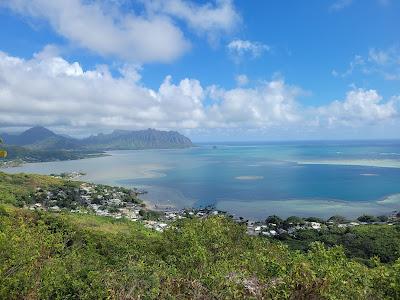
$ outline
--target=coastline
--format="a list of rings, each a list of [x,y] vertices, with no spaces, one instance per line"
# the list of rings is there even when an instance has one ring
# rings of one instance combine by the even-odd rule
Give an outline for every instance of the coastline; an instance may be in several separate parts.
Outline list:
[[[31,210],[46,210],[57,212],[64,210],[81,213],[89,210],[100,216],[106,216],[118,219],[125,217],[133,221],[144,220],[148,226],[161,231],[166,227],[168,222],[187,217],[205,217],[215,215],[221,215],[226,216],[240,223],[244,222],[248,224],[248,230],[255,231],[257,224],[263,224],[268,216],[277,216],[282,219],[295,217],[304,219],[313,218],[328,220],[338,215],[344,220],[355,220],[362,216],[371,216],[375,218],[382,216],[393,218],[399,218],[400,193],[387,196],[373,203],[366,203],[364,211],[355,212],[354,208],[359,208],[361,203],[351,203],[335,200],[325,200],[325,204],[329,210],[329,214],[323,215],[321,213],[315,214],[315,208],[323,206],[311,200],[298,200],[294,199],[283,201],[253,201],[261,206],[256,210],[262,214],[256,217],[246,213],[247,209],[255,209],[245,201],[237,201],[227,200],[221,201],[215,205],[200,206],[188,205],[181,207],[171,204],[161,204],[151,197],[142,197],[141,195],[149,194],[147,190],[138,187],[126,188],[116,184],[112,185],[86,182],[79,179],[84,173],[75,172],[49,175],[35,178],[40,181],[49,178],[54,178],[62,181],[64,185],[43,185],[37,185],[33,192],[34,198],[39,195],[38,201],[31,202],[27,207]],[[69,189],[76,184],[80,187],[74,191],[79,193],[78,201],[76,197],[68,198],[72,204],[65,206],[66,195],[70,193]],[[294,202],[297,203],[298,212],[287,214],[283,213],[282,207]],[[18,178],[14,184],[18,184],[18,179],[28,183],[31,175],[13,174]],[[337,210],[341,204],[343,209],[354,211],[352,216],[344,214]],[[41,197],[41,193],[51,196],[51,206]],[[380,211],[376,209],[378,205],[386,211]],[[344,227],[347,222],[342,222]],[[65,186],[66,181],[70,183]]]
[[[300,217],[317,217],[328,218],[334,215],[341,215],[348,218],[355,218],[364,214],[377,215],[389,215],[395,211],[400,211],[400,193],[395,193],[377,199],[373,201],[348,201],[337,199],[298,199],[272,200],[255,200],[219,199],[212,207],[217,210],[221,211],[225,211],[237,217],[257,221],[263,220],[269,215],[277,215],[281,217],[297,216]],[[146,199],[140,198],[148,209],[164,212],[186,210],[194,210],[205,209],[204,205],[199,207],[193,205],[178,206],[171,203],[165,204],[158,202],[155,198],[146,197]]]
[[[228,210],[236,215],[253,219],[261,219],[270,214],[277,214],[283,216],[297,215],[302,216],[330,216],[334,214],[340,214],[355,216],[365,213],[389,213],[393,210],[398,209],[400,205],[400,198],[397,192],[361,201],[352,199],[348,200],[315,197],[303,198],[268,199],[259,193],[253,196],[250,189],[246,195],[241,195],[237,198],[230,196],[230,191],[222,198],[210,193],[202,195],[194,199],[189,199],[187,189],[184,196],[179,187],[156,179],[166,176],[165,169],[172,170],[176,167],[173,165],[166,167],[168,160],[159,160],[159,155],[164,159],[163,155],[156,151],[145,155],[146,150],[141,149],[127,152],[123,151],[108,152],[97,155],[89,155],[83,158],[63,160],[71,162],[78,162],[74,164],[68,164],[68,168],[58,160],[47,161],[42,163],[55,163],[43,168],[36,168],[37,163],[40,167],[41,162],[25,162],[32,165],[27,168],[21,168],[22,172],[28,169],[27,173],[35,173],[48,174],[56,166],[57,172],[63,172],[63,168],[69,171],[74,170],[81,170],[76,166],[83,165],[82,170],[88,170],[88,176],[82,176],[79,180],[118,187],[122,186],[132,188],[146,185],[151,188],[150,195],[141,198],[149,209],[160,211],[169,211],[183,209],[197,209],[215,201],[215,207],[224,211]],[[240,171],[235,174],[230,174],[231,178],[235,179],[240,186],[246,189],[253,187],[253,183],[258,181],[262,184],[268,184],[269,177],[261,172]],[[377,167],[377,160],[343,160],[342,164],[335,160],[335,165],[367,166]],[[375,169],[371,170],[367,169],[359,169],[355,175],[373,180],[383,178],[384,174]],[[79,163],[79,161],[89,158],[111,157],[117,155],[116,159],[99,160],[93,163]],[[391,169],[398,169],[387,165],[388,159],[385,164],[379,166]],[[185,163],[194,157],[185,155]],[[155,157],[153,165],[146,163]],[[132,154],[137,151],[144,155]],[[177,149],[161,149],[173,151]],[[315,161],[309,164],[319,164]],[[4,167],[2,171],[8,172]],[[175,152],[173,158],[177,158]],[[96,168],[90,168],[94,164]],[[178,152],[180,158],[182,153]],[[22,165],[13,165],[17,167]],[[13,172],[21,172],[17,170]]]
[[[112,155],[105,153],[100,153],[86,154],[81,157],[79,157],[68,159],[58,159],[36,160],[27,160],[22,158],[18,158],[10,160],[7,160],[0,162],[0,170],[4,169],[20,167],[26,165],[26,164],[37,163],[59,162],[66,161],[77,161],[85,159],[97,158],[102,157],[107,157]]]
[[[140,199],[145,205],[145,206],[147,209],[161,212],[165,212],[174,210],[178,210],[179,209],[175,206],[168,205],[164,204],[157,204],[157,202],[150,200],[147,199],[145,200],[141,198]]]
[[[387,214],[399,209],[400,205],[400,193],[385,195],[373,201],[348,201],[337,199],[298,199],[272,200],[230,199],[218,199],[214,208],[223,211],[227,211],[234,216],[256,221],[263,220],[266,216],[275,214],[284,217],[292,216],[307,217],[329,217],[336,214],[351,218],[359,216],[363,214],[370,214],[374,215]],[[121,185],[116,182],[104,184],[113,187],[124,187],[133,190],[138,188],[143,191],[139,197],[141,201],[145,204],[146,209],[161,212],[170,212],[184,210],[196,210],[204,206],[195,207],[196,200],[186,198],[183,194],[170,188],[161,188],[154,186],[141,186]],[[103,184],[98,182],[85,180],[85,174],[81,172],[70,172],[65,175],[74,174],[70,178],[66,178],[74,181],[91,182],[95,184]],[[165,203],[157,199],[174,199],[174,201],[168,200]]]

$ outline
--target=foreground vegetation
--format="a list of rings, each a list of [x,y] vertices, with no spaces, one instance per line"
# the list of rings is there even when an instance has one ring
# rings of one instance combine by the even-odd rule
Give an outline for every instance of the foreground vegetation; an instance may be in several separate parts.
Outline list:
[[[83,299],[156,299],[165,298],[197,299],[256,298],[295,299],[400,299],[400,260],[391,265],[383,265],[376,259],[371,259],[371,268],[347,258],[342,247],[325,248],[321,243],[314,243],[307,253],[292,251],[282,244],[247,235],[245,228],[224,217],[212,217],[205,219],[180,220],[172,227],[161,233],[146,229],[139,223],[94,216],[64,213],[33,212],[2,205],[0,212],[0,299],[64,299],[68,298]]]
[[[398,259],[400,255],[400,213],[392,213],[391,217],[385,216],[381,216],[377,217],[365,215],[361,216],[355,221],[346,220],[345,218],[337,215],[330,218],[326,221],[318,218],[303,218],[292,216],[284,220],[276,216],[271,216],[266,219],[265,224],[269,224],[273,221],[275,235],[267,234],[267,237],[274,240],[278,240],[288,245],[291,249],[295,250],[308,251],[312,242],[318,241],[329,247],[338,246],[343,246],[346,256],[368,265],[370,258],[377,257],[384,263],[392,263]],[[318,227],[312,228],[309,224],[307,227],[307,223],[316,226]]]
[[[47,176],[18,174],[14,175],[0,173],[0,207],[0,299],[234,299],[252,298],[257,299],[400,299],[399,225],[362,225],[352,228],[329,228],[322,230],[300,230],[294,235],[280,235],[274,239],[248,235],[246,225],[240,224],[225,216],[217,216],[176,220],[163,232],[147,229],[142,222],[133,222],[125,218],[117,219],[80,213],[71,213],[66,210],[56,213],[20,208],[32,202],[32,197],[39,189],[72,191],[81,183]],[[282,223],[282,228],[296,221],[291,218]],[[271,222],[279,223],[276,217]]]
[[[291,249],[296,249],[305,251],[309,250],[311,242],[319,241],[330,247],[338,245],[343,246],[345,254],[349,257],[357,260],[366,264],[370,263],[369,259],[373,257],[378,257],[383,263],[391,263],[400,257],[400,225],[391,226],[387,225],[361,225],[355,227],[339,228],[334,226],[321,230],[303,230],[296,232],[296,236],[284,235],[278,236],[277,239],[289,245]]]
[[[10,204],[21,207],[26,203],[30,203],[31,201],[30,196],[35,192],[37,188],[51,188],[68,186],[77,187],[78,183],[71,181],[67,181],[49,176],[36,175],[20,174],[13,175],[0,172],[0,203]]]

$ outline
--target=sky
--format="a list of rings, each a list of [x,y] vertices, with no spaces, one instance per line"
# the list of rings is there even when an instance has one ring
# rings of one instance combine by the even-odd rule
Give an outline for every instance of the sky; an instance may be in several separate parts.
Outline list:
[[[79,137],[115,129],[147,129],[176,130],[196,141],[246,141],[340,139],[400,139],[400,1],[394,0],[203,0],[0,0],[0,131],[20,131],[31,126],[42,125],[61,133]]]

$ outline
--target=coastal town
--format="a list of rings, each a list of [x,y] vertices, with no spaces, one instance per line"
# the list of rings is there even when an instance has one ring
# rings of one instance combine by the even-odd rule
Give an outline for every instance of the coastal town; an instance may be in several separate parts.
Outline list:
[[[326,221],[318,218],[302,218],[293,216],[284,220],[276,216],[269,216],[263,221],[254,221],[245,219],[211,207],[183,209],[166,208],[162,210],[149,210],[139,196],[147,192],[144,191],[119,187],[114,187],[91,183],[72,181],[85,174],[77,172],[72,173],[52,174],[55,178],[67,179],[72,184],[61,187],[44,189],[45,188],[37,188],[27,206],[31,210],[44,210],[55,212],[68,211],[74,213],[90,214],[117,219],[123,218],[135,222],[142,222],[145,227],[161,232],[168,228],[173,221],[189,218],[206,218],[212,216],[224,216],[232,219],[236,222],[246,226],[248,235],[259,235],[267,237],[278,237],[282,235],[295,236],[298,231],[310,229],[319,230],[332,227],[345,228],[368,224],[385,224],[392,225],[400,222],[400,212],[394,212],[390,215],[377,217],[369,216],[361,216],[355,222],[339,216],[333,216]]]

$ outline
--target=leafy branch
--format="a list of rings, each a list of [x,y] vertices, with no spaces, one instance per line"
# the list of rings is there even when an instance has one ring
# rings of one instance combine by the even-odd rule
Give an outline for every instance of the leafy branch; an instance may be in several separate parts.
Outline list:
[[[6,158],[7,156],[7,151],[6,151],[2,149],[0,149],[0,158]],[[3,141],[0,137],[0,145],[3,144]]]

